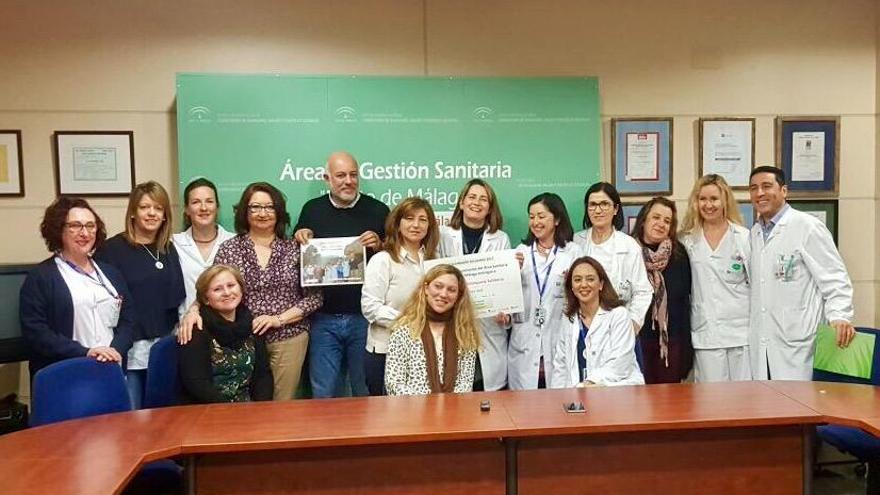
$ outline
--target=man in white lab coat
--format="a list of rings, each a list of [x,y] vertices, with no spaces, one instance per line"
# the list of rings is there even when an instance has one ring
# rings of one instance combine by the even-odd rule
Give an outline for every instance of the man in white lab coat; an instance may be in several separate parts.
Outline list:
[[[749,187],[750,198],[759,217],[751,229],[751,328],[749,341],[753,379],[811,380],[817,326],[826,321],[836,330],[838,346],[847,347],[856,333],[853,327],[852,284],[829,231],[819,219],[794,209],[786,203],[787,191],[784,172],[777,167],[763,166],[752,170]]]

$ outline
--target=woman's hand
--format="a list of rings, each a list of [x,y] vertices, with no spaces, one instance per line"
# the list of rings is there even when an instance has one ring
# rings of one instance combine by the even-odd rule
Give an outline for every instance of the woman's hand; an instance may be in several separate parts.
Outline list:
[[[519,268],[522,269],[524,262],[524,254],[520,252],[516,252],[515,255],[519,265]]]
[[[497,325],[503,328],[508,328],[511,324],[511,315],[501,312],[497,313],[494,318]]]
[[[98,346],[89,349],[87,353],[87,357],[93,358],[100,362],[122,362],[122,357],[116,349],[106,346]]]
[[[194,328],[201,330],[203,329],[203,323],[197,303],[194,303],[186,313],[185,313],[178,326],[177,338],[179,345],[185,345],[192,339],[192,333]]]
[[[258,335],[262,335],[269,330],[275,328],[279,328],[284,325],[281,317],[277,315],[261,315],[254,318],[252,323],[253,333]]]

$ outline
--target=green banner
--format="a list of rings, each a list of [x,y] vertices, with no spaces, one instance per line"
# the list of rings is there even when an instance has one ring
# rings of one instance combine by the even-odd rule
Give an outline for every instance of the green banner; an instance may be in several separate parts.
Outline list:
[[[837,344],[837,333],[832,327],[825,325],[820,325],[817,330],[816,350],[814,360],[814,369],[865,379],[871,379],[875,340],[875,335],[857,332],[853,340],[847,348],[840,348]]]
[[[177,79],[179,174],[181,189],[194,177],[205,176],[216,183],[220,192],[222,224],[231,227],[232,207],[248,182],[268,181],[286,193],[294,223],[304,201],[327,192],[322,176],[327,154],[338,149],[351,152],[360,162],[361,190],[393,206],[404,198],[417,195],[429,200],[439,215],[453,210],[461,187],[472,178],[486,179],[497,191],[505,220],[504,228],[515,245],[527,233],[527,200],[547,190],[558,194],[565,200],[577,231],[583,215],[583,192],[600,177],[600,131],[598,81],[594,78],[452,78],[430,77],[310,77],[279,75],[178,74]]]

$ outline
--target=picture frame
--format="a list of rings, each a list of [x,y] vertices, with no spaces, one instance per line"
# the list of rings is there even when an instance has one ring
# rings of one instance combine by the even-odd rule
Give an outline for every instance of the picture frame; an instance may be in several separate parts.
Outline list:
[[[58,195],[67,195],[101,197],[120,197],[128,195],[135,184],[135,172],[133,131],[55,131],[53,136],[55,167],[56,191]]]
[[[756,220],[756,215],[753,204],[749,200],[744,201],[737,201],[740,213],[743,218],[743,226],[749,229],[753,226]]]
[[[25,193],[24,184],[24,174],[21,130],[0,130],[0,197],[24,197]]]
[[[611,118],[612,183],[621,196],[668,195],[672,194],[673,153],[673,119],[669,117],[647,117],[643,118]]]
[[[644,205],[644,203],[622,203],[622,208],[624,221],[623,232],[631,236],[638,214]]]
[[[791,207],[795,209],[812,215],[818,218],[823,222],[830,232],[834,240],[835,245],[838,245],[838,214],[839,216],[838,208],[839,204],[837,199],[822,199],[820,200],[789,200],[788,202]]]
[[[719,117],[715,118],[699,118],[698,178],[708,174],[716,174],[722,176],[731,188],[735,190],[747,190],[749,183],[749,175],[755,164],[755,118]]]
[[[839,189],[840,123],[840,116],[778,116],[775,121],[775,138],[777,166],[783,169],[786,175],[789,197],[830,197],[837,196]]]

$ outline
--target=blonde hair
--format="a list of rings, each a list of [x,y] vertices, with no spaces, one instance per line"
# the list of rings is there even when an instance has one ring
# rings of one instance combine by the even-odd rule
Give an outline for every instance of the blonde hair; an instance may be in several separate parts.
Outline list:
[[[426,235],[421,244],[425,250],[425,259],[432,259],[436,257],[436,252],[439,241],[439,230],[437,221],[430,203],[419,197],[407,197],[391,211],[386,220],[385,230],[386,236],[384,247],[394,262],[401,263],[399,251],[403,244],[402,235],[400,231],[400,221],[408,215],[412,214],[419,209],[424,210],[427,215],[429,224]]]
[[[160,204],[164,210],[164,220],[156,236],[157,250],[161,253],[165,253],[169,248],[172,231],[172,213],[169,196],[164,187],[155,181],[148,181],[148,182],[137,184],[131,192],[129,196],[129,200],[126,212],[126,224],[124,235],[129,244],[136,245],[135,226],[135,220],[137,213],[139,203],[144,196],[148,196],[154,201]]]
[[[243,297],[245,291],[243,279],[241,273],[236,267],[228,265],[218,264],[205,269],[198,278],[195,284],[196,294],[196,300],[203,305],[208,305],[207,296],[210,285],[215,278],[222,273],[230,273],[235,279],[239,285]]]
[[[723,212],[723,216],[726,220],[743,226],[743,219],[732,191],[730,187],[722,176],[715,174],[708,174],[700,178],[696,181],[689,197],[687,210],[681,228],[680,234],[689,234],[702,229],[703,220],[699,212],[699,195],[702,188],[709,185],[717,186],[721,194]]]
[[[480,347],[480,334],[465,280],[460,271],[451,265],[442,264],[434,267],[426,273],[419,285],[403,308],[400,315],[392,325],[392,332],[406,327],[411,338],[418,341],[427,323],[427,297],[425,291],[426,286],[439,277],[448,274],[455,276],[458,282],[459,290],[459,295],[451,310],[453,313],[452,322],[459,348],[464,351],[477,351]]]

